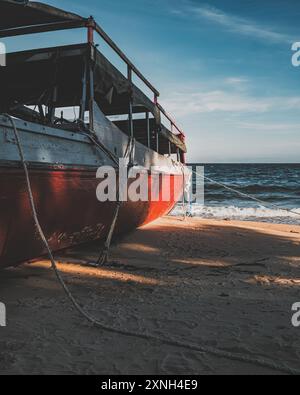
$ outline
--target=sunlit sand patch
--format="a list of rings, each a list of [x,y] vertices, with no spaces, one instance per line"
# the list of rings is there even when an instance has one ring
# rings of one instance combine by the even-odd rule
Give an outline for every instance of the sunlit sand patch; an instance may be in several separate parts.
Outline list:
[[[282,256],[283,259],[287,261],[290,267],[292,267],[299,268],[300,266],[300,257],[296,257]]]
[[[285,278],[273,276],[261,276],[257,275],[247,281],[247,282],[251,284],[269,285],[290,286],[300,286],[300,279],[298,278]]]
[[[66,262],[62,263],[57,261],[57,266],[59,270],[63,273],[80,275],[81,276],[89,276],[95,278],[102,278],[126,282],[130,281],[146,285],[163,285],[163,282],[153,278],[116,271],[104,268],[100,268],[84,267],[79,265],[72,262]],[[49,261],[38,261],[30,264],[31,267],[41,268],[45,269],[49,269],[51,265]]]
[[[148,246],[150,245],[139,243],[122,243],[120,247],[123,249],[134,251],[141,251],[144,253],[159,253],[161,249],[152,247]]]
[[[228,267],[232,265],[223,261],[208,260],[196,258],[191,258],[189,259],[172,259],[172,263],[175,263],[188,265],[199,266],[217,268],[219,268]]]

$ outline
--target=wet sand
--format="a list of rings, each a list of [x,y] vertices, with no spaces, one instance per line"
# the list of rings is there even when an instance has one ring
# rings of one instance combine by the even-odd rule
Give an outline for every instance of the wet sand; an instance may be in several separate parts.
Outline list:
[[[262,358],[295,368],[300,368],[300,330],[291,326],[291,305],[300,300],[300,227],[259,223],[189,219],[184,222],[178,218],[167,217],[132,233],[119,241],[113,248],[109,265],[97,270],[83,265],[85,261],[95,261],[100,248],[98,243],[70,250],[58,257],[59,267],[72,291],[86,310],[106,324],[199,344],[257,358]],[[0,272],[0,301],[6,303],[8,326],[0,329],[0,374],[227,374],[246,374],[279,373],[256,365],[228,360],[155,342],[104,332],[91,326],[73,309],[52,272],[48,261],[40,261]]]

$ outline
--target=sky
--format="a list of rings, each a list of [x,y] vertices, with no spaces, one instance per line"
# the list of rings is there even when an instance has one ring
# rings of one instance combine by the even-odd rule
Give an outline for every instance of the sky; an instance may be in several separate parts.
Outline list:
[[[160,102],[173,116],[186,133],[188,150],[188,161],[205,163],[244,162],[300,162],[300,69],[292,66],[292,44],[300,39],[300,2],[296,0],[149,0],[58,0],[48,0],[47,3],[86,16],[92,15],[161,93]],[[7,39],[6,45],[13,50],[82,42],[85,36],[84,31],[68,31],[60,33],[47,33],[36,36]],[[117,65],[122,65],[99,38],[99,48]]]

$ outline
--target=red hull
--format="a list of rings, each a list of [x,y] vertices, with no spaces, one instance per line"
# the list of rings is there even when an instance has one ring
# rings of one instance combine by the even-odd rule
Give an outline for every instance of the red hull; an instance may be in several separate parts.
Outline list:
[[[41,224],[50,243],[51,248],[56,251],[93,240],[106,237],[109,228],[112,221],[115,206],[114,202],[100,203],[96,197],[96,188],[100,181],[96,179],[95,170],[76,170],[30,169],[30,175],[35,201]],[[1,190],[0,201],[0,267],[16,265],[25,261],[35,259],[45,254],[44,248],[35,228],[29,203],[23,169],[1,168],[0,173]],[[132,229],[153,221],[169,212],[174,206],[182,194],[183,176],[171,176],[171,197],[170,201],[129,202],[124,202],[121,209],[115,233],[127,232]],[[149,175],[149,184],[151,180]]]

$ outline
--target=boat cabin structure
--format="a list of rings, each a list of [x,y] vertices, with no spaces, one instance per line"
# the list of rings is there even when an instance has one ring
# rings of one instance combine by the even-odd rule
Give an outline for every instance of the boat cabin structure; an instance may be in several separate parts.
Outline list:
[[[185,165],[185,135],[159,103],[159,92],[144,76],[102,29],[92,17],[86,18],[34,1],[0,0],[0,38],[17,37],[22,35],[72,29],[82,29],[86,31],[84,42],[79,44],[36,49],[6,54],[6,65],[0,69],[0,267],[14,266],[42,256],[47,252],[36,232],[29,198],[31,190],[38,215],[50,247],[54,252],[94,240],[111,238],[112,228],[115,234],[121,234],[151,222],[169,213],[181,198],[186,187],[190,173]],[[120,181],[121,159],[128,159],[127,171],[142,168],[149,192],[147,199],[125,199],[121,202],[107,199],[99,199],[96,192],[100,182],[106,181],[106,173],[99,176],[99,169],[111,169]],[[97,45],[96,34],[118,55],[125,67],[123,73],[108,60]],[[123,188],[129,191],[136,179],[128,177]],[[31,186],[26,185],[24,162],[30,177]],[[158,169],[159,177],[153,176],[153,168]],[[153,198],[153,190],[158,198]]]
[[[146,147],[162,155],[173,157],[176,161],[184,163],[186,150],[185,135],[159,103],[158,99],[160,94],[95,21],[93,17],[85,18],[38,2],[24,1],[0,0],[0,38],[69,29],[86,28],[87,40],[83,44],[46,48],[7,54],[6,67],[0,67],[0,113],[7,113],[22,120],[74,132],[84,129],[94,131],[96,121],[95,111],[100,111],[114,126]],[[122,74],[101,52],[95,42],[95,34],[105,41],[122,60],[127,68],[127,75]],[[154,96],[150,99],[133,81],[134,77],[138,78]]]

